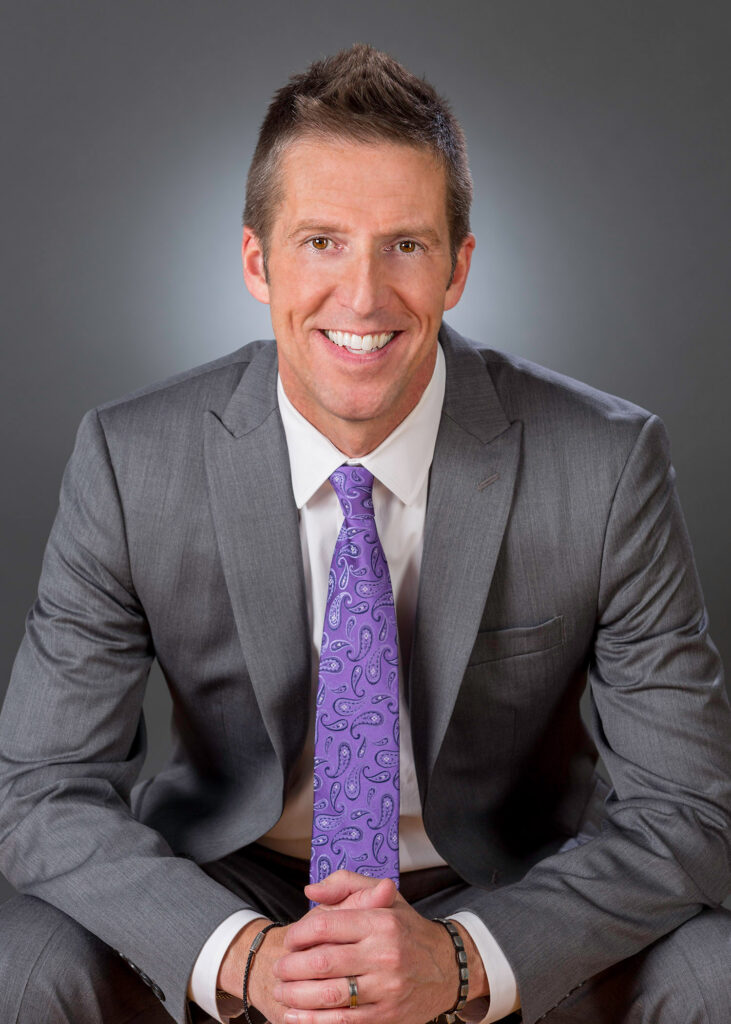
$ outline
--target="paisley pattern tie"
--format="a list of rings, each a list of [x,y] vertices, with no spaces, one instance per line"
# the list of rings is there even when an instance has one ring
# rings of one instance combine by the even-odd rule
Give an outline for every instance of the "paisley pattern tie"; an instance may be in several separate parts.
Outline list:
[[[343,465],[329,476],[345,516],[335,547],[330,570],[318,678],[315,737],[313,830],[310,881],[320,881],[335,870],[343,868],[376,878],[390,877],[398,884],[399,756],[399,702],[397,625],[389,571],[375,524],[372,495],[373,475],[361,466]]]

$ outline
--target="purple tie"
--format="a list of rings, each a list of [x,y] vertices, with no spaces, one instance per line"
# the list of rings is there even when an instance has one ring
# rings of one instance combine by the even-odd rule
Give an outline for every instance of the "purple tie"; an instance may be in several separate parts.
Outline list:
[[[314,774],[314,805],[310,880],[319,881],[341,867],[374,878],[390,877],[398,884],[399,756],[399,702],[397,626],[389,571],[375,523],[372,493],[373,475],[361,466],[343,465],[329,476],[345,516],[335,547],[329,574],[317,693]]]

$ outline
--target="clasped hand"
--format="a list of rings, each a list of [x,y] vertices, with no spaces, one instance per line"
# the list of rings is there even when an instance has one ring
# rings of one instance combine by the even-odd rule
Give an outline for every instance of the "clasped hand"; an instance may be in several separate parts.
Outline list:
[[[256,962],[249,981],[249,1000],[275,1024],[422,1024],[453,1006],[459,982],[452,942],[444,926],[422,917],[402,898],[391,880],[377,881],[341,869],[322,882],[305,887],[306,896],[319,904],[296,923],[269,932]],[[348,976],[357,979],[357,1008],[350,1008]]]

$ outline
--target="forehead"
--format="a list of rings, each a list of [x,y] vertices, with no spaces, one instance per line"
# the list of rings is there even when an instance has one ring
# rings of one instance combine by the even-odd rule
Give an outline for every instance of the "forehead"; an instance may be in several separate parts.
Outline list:
[[[302,220],[340,223],[354,229],[367,226],[376,231],[402,230],[410,223],[427,223],[441,234],[447,232],[446,171],[431,152],[423,148],[384,141],[366,142],[347,141],[327,137],[299,139],[288,146],[282,157],[280,168],[281,202],[274,225],[289,230],[294,223]]]

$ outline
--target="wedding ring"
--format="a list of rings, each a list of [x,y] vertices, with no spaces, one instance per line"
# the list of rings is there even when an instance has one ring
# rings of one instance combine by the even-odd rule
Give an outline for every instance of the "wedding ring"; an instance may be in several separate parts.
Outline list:
[[[356,1008],[358,1005],[358,990],[356,977],[352,976],[348,976],[347,979],[349,994],[349,1008]]]

